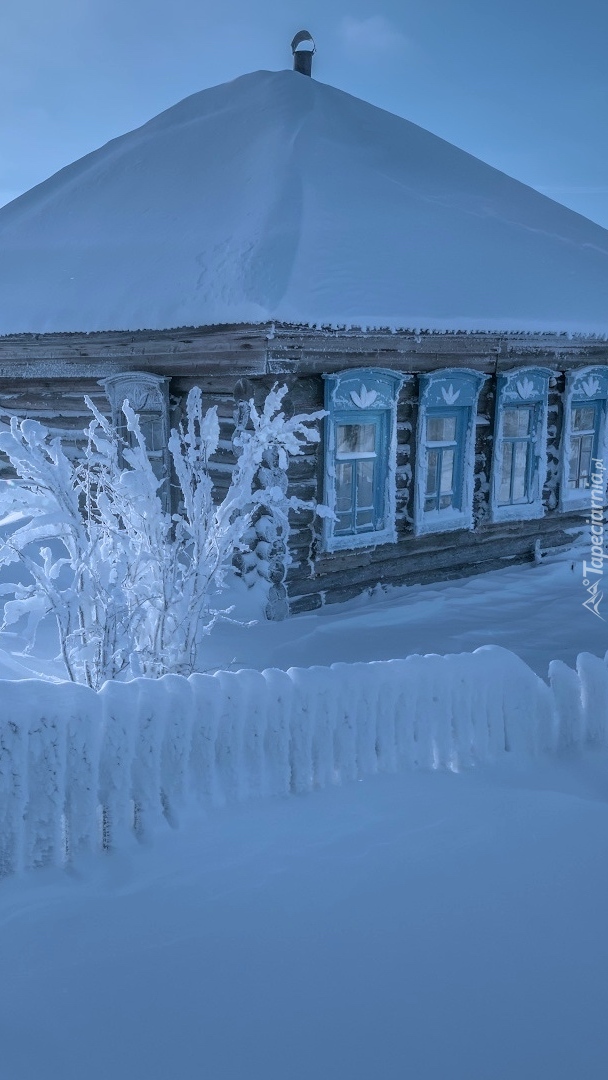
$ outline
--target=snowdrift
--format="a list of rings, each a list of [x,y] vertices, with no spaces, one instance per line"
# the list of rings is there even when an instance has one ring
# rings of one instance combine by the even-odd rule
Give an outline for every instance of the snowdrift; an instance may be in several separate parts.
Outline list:
[[[559,661],[552,662],[548,686],[518,656],[490,645],[470,654],[415,656],[402,660],[303,669],[226,672],[107,684],[98,693],[73,683],[49,684],[36,680],[3,683],[3,705],[0,723],[0,875],[43,865],[66,865],[85,852],[118,847],[148,836],[163,824],[177,825],[181,810],[193,803],[209,808],[233,801],[301,792],[361,778],[379,771],[438,768],[463,769],[511,753],[529,757],[571,746],[605,745],[608,734],[608,666],[596,657],[582,653],[575,672]]]
[[[406,120],[293,71],[259,71],[193,95],[150,121],[71,165],[0,210],[0,333],[147,329],[264,321],[441,330],[548,331],[605,335],[608,331],[608,231]]]

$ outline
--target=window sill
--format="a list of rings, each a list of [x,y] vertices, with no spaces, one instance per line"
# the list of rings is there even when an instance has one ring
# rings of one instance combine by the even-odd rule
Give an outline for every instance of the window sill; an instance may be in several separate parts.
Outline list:
[[[592,501],[592,488],[588,488],[582,494],[578,494],[560,499],[559,506],[560,513],[566,513],[582,511],[589,514],[593,508],[605,510],[608,506],[608,503],[604,502],[599,506],[593,506]]]
[[[345,535],[336,537],[326,536],[323,545],[323,552],[330,553],[342,551],[352,551],[364,548],[373,548],[382,544],[397,543],[396,529],[393,527],[379,531]]]
[[[473,522],[471,513],[462,511],[453,512],[444,516],[439,512],[435,511],[432,518],[430,513],[426,515],[416,524],[415,533],[418,536],[439,533],[450,532],[458,530],[469,530],[473,528]]]
[[[545,513],[545,508],[543,504],[539,502],[534,503],[518,504],[511,504],[503,506],[496,506],[492,508],[491,515],[491,521],[496,523],[510,521],[522,521],[539,519],[543,517]]]

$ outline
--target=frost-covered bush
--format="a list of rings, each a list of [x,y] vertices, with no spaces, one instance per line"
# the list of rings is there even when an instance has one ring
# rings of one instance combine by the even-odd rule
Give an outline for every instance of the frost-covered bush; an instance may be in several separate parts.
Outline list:
[[[122,407],[130,437],[128,443],[86,398],[92,414],[83,455],[75,462],[68,457],[58,437],[53,437],[38,421],[11,419],[10,430],[0,433],[0,449],[8,456],[21,481],[0,496],[0,517],[19,511],[25,515],[0,546],[0,565],[21,564],[28,573],[28,584],[2,585],[2,593],[13,596],[4,605],[4,629],[27,616],[29,642],[33,644],[38,622],[50,612],[56,617],[64,662],[69,678],[97,689],[103,682],[121,675],[159,676],[169,672],[189,674],[195,669],[198,642],[228,610],[214,606],[238,551],[244,551],[254,512],[261,506],[284,524],[289,509],[312,505],[286,496],[286,484],[262,485],[257,476],[269,452],[285,473],[290,456],[299,454],[304,443],[318,441],[318,433],[311,425],[322,413],[286,418],[280,407],[286,388],[271,390],[261,411],[249,402],[247,427],[239,430],[234,440],[238,457],[225,498],[216,504],[208,464],[219,443],[219,424],[215,407],[203,413],[200,389],[194,388],[188,395],[184,423],[170,434],[169,448],[180,491],[177,513],[165,512],[159,493],[162,483],[152,470],[137,416],[126,401]]]

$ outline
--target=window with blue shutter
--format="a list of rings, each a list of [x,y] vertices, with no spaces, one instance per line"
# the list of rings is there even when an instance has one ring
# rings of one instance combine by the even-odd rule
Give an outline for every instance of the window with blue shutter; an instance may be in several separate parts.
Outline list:
[[[592,463],[597,457],[600,423],[602,410],[600,401],[587,402],[583,401],[572,401],[571,408],[570,444],[566,484],[569,490],[582,490],[589,487],[591,474],[593,470]]]
[[[479,392],[487,376],[465,369],[446,369],[420,376],[420,384],[415,494],[415,527],[418,534],[472,527],[475,421]]]
[[[517,406],[504,408],[503,418],[502,460],[499,484],[499,506],[530,502],[535,462],[535,434],[537,426],[538,409],[533,406]]]
[[[522,368],[500,374],[497,379],[491,501],[492,519],[496,521],[535,518],[543,515],[542,492],[547,473],[547,400],[549,379],[553,374],[550,370],[541,368]]]
[[[383,500],[382,496],[383,476],[386,470],[386,448],[385,417],[380,413],[368,413],[362,421],[355,422],[352,414],[342,413],[335,417],[335,484],[336,496],[335,511],[337,518],[334,528],[334,535],[353,535],[383,528]]]
[[[359,369],[325,377],[325,404],[327,410],[325,448],[325,483],[324,500],[335,516],[324,521],[324,543],[327,550],[337,550],[395,541],[396,403],[403,375],[382,369]]]
[[[465,437],[464,427],[466,418],[462,409],[450,410],[429,410],[426,416],[424,513],[461,507],[463,456]]]
[[[561,472],[560,506],[563,511],[589,507],[589,491],[591,474],[595,471],[594,462],[600,458],[608,466],[608,456],[606,450],[606,418],[608,394],[608,369],[604,367],[590,367],[568,374],[565,393]]]

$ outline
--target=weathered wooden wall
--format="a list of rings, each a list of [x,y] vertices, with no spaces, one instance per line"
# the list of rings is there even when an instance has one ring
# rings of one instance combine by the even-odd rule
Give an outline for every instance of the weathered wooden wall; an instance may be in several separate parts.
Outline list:
[[[423,583],[497,569],[516,561],[532,561],[538,539],[543,553],[572,543],[572,530],[581,525],[581,514],[564,515],[557,512],[559,452],[562,421],[563,375],[555,379],[549,396],[548,469],[543,498],[548,513],[539,520],[492,523],[490,519],[490,489],[496,382],[488,379],[480,394],[476,428],[474,528],[415,537],[413,519],[413,499],[416,463],[417,379],[403,385],[397,411],[397,543],[330,553],[322,551],[319,525],[310,515],[293,516],[293,532],[290,547],[293,561],[287,572],[287,588],[291,613],[312,610],[325,604],[349,599],[374,586]],[[293,479],[290,491],[308,498],[316,481],[319,499],[322,494],[323,463],[321,445],[306,457],[306,483],[295,461],[292,466]],[[321,376],[298,377],[290,396],[297,411],[322,407],[323,389]]]
[[[226,373],[239,377],[309,373],[321,374],[353,367],[378,366],[407,371],[427,371],[450,366],[465,366],[489,373],[537,363],[564,371],[573,366],[608,362],[608,341],[596,338],[541,334],[435,333],[393,332],[319,329],[268,324],[149,331],[0,336],[0,379],[46,378],[50,379],[103,378],[114,373],[137,370],[178,377]]]
[[[0,425],[6,424],[11,416],[34,419],[44,425],[52,434],[61,436],[67,454],[76,455],[84,443],[83,432],[91,420],[91,414],[85,403],[86,394],[102,414],[109,416],[110,410],[108,399],[96,380],[79,377],[74,379],[23,378],[18,380],[0,378]],[[0,454],[0,479],[6,480],[14,477],[14,470],[5,456]]]
[[[322,550],[319,521],[308,511],[292,515],[291,562],[283,582],[280,557],[272,573],[271,604],[280,611],[287,591],[291,612],[310,610],[327,602],[344,600],[374,585],[424,582],[498,568],[516,560],[532,559],[537,539],[544,551],[570,543],[581,516],[557,513],[564,373],[575,367],[608,363],[608,341],[564,335],[358,332],[267,324],[258,326],[191,328],[160,332],[51,335],[23,335],[0,338],[0,408],[3,413],[37,418],[54,430],[65,432],[76,452],[80,433],[88,421],[83,394],[88,394],[106,415],[110,408],[99,380],[117,372],[145,371],[170,377],[171,422],[177,423],[187,391],[195,384],[201,386],[207,406],[217,405],[222,441],[212,467],[218,493],[225,492],[235,459],[232,442],[236,401],[253,396],[259,405],[273,383],[288,385],[287,408],[308,413],[323,408],[323,374],[369,366],[414,373],[464,366],[490,375],[480,395],[476,431],[474,529],[416,537],[413,528],[413,497],[416,463],[417,379],[404,384],[397,409],[397,543],[330,554]],[[543,497],[548,512],[541,520],[493,523],[488,518],[494,418],[496,373],[530,365],[546,366],[557,373],[550,387],[548,423],[548,470]],[[292,462],[289,475],[291,493],[305,500],[323,497],[322,442]],[[254,553],[241,561],[245,573],[256,568]]]

